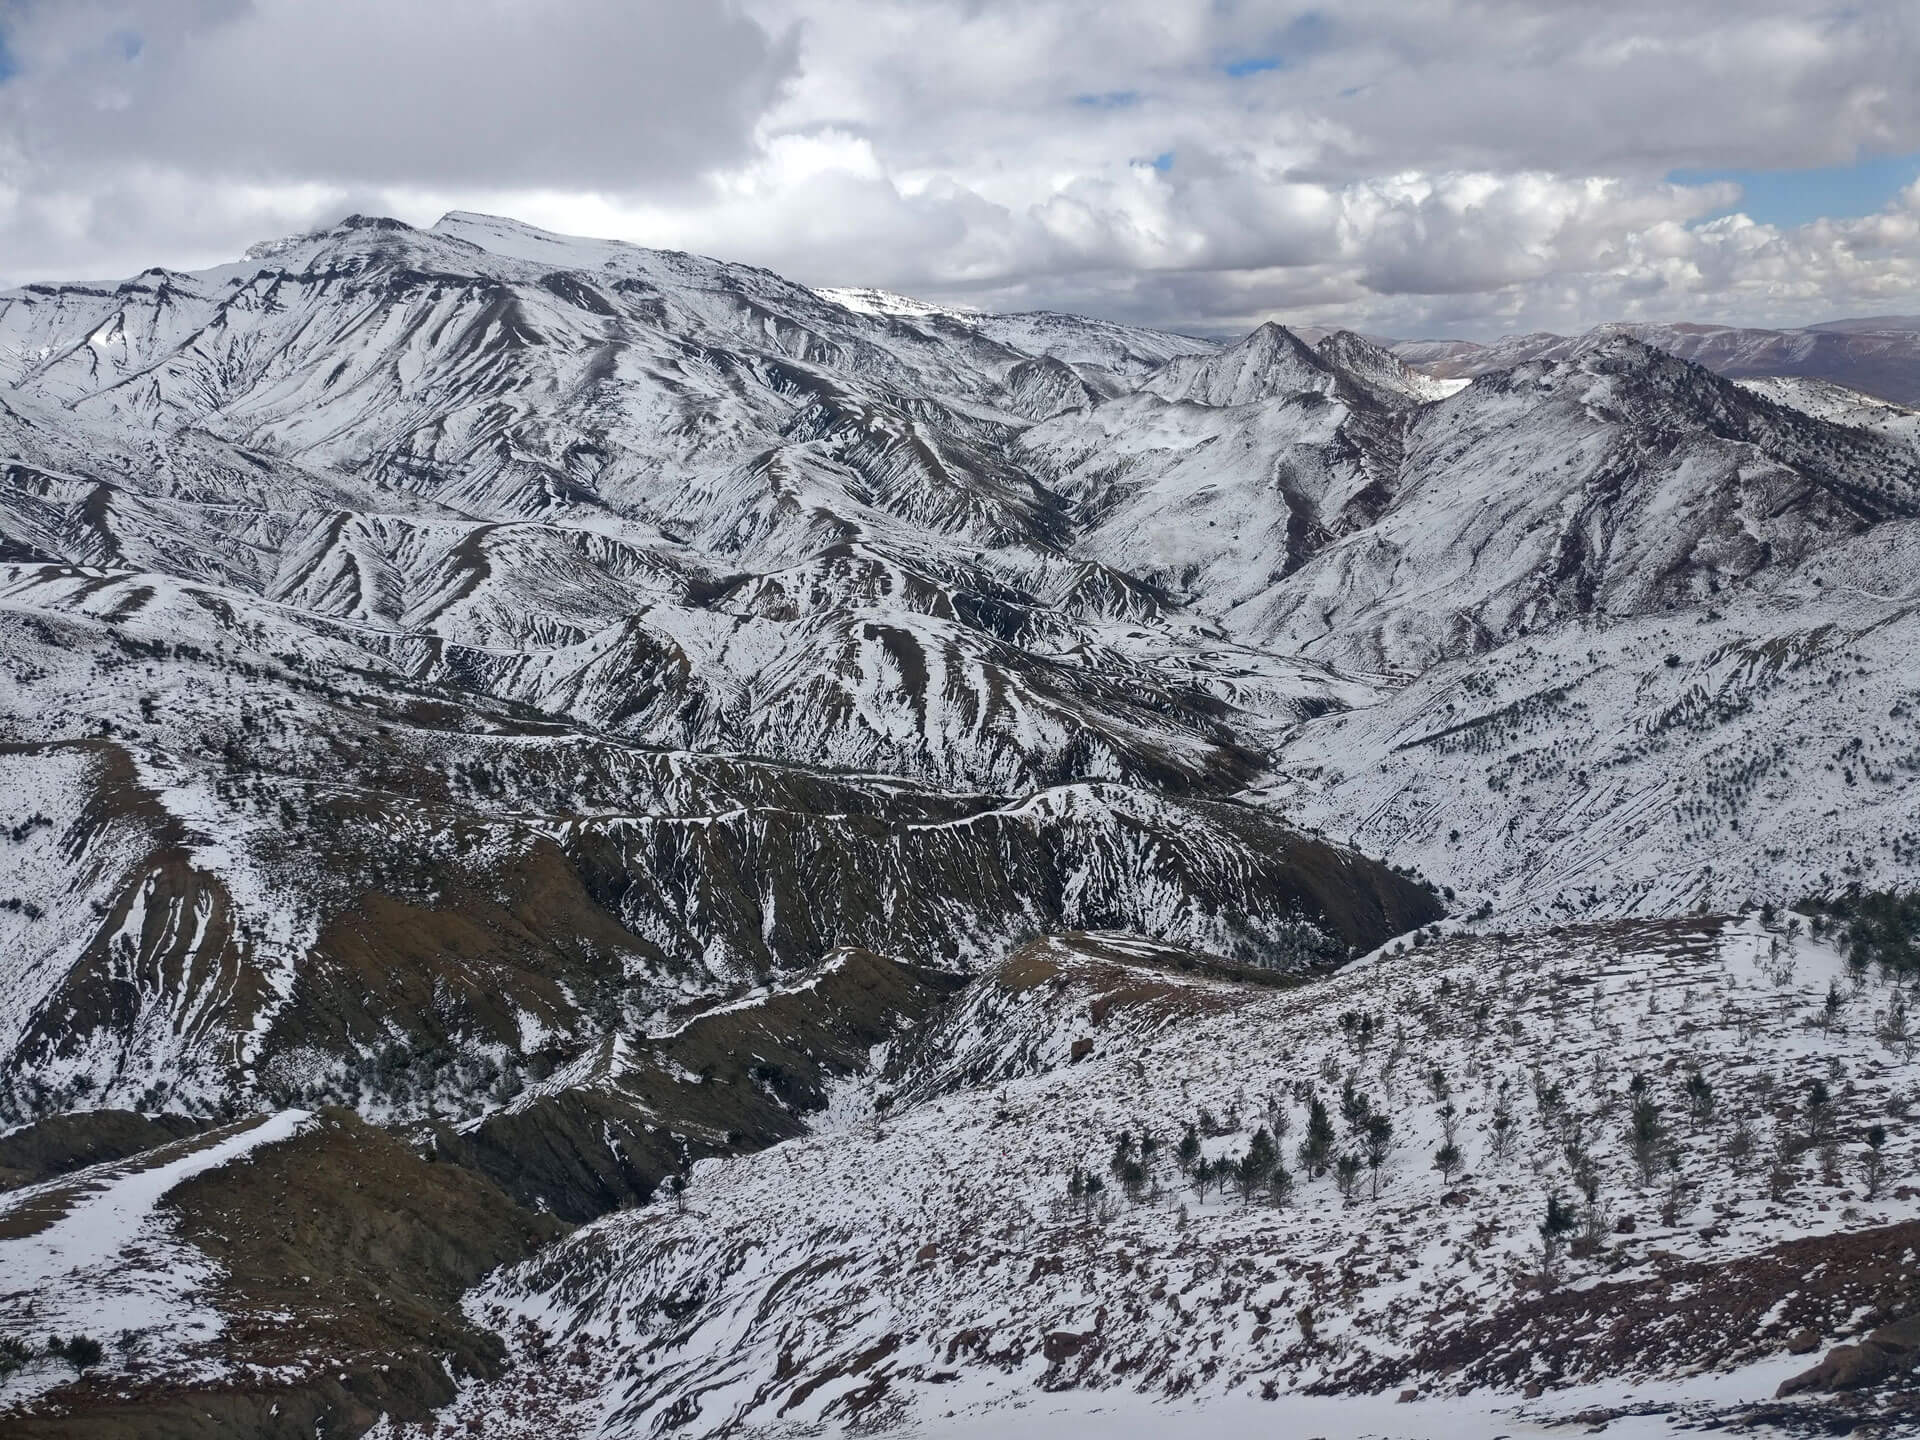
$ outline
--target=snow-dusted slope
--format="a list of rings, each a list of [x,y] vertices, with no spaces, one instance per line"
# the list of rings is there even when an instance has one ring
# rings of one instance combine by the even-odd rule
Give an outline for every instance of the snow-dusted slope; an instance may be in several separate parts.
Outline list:
[[[1721,591],[1889,518],[1920,513],[1920,469],[1910,448],[1864,432],[1830,427],[1754,399],[1731,384],[1627,338],[1601,341],[1568,362],[1532,364],[1489,376],[1410,421],[1392,504],[1375,525],[1342,536],[1240,617],[1243,626],[1286,647],[1406,671],[1576,616],[1641,614],[1710,601]]]
[[[220,1277],[206,1257],[184,1241],[160,1203],[184,1183],[220,1167],[244,1163],[257,1147],[288,1142],[313,1124],[312,1115],[289,1110],[187,1140],[130,1162],[105,1165],[9,1193],[0,1202],[0,1337],[39,1349],[46,1334],[161,1336],[174,1357],[207,1350],[226,1325],[212,1299]],[[31,1401],[62,1380],[57,1365],[45,1363],[0,1383],[0,1411]],[[175,1371],[178,1379],[212,1380],[221,1370],[199,1358]],[[132,1358],[123,1352],[116,1369]]]
[[[1580,1394],[1527,1405],[1522,1392],[1606,1379],[1621,1404],[1633,1382],[1705,1371],[1675,1396],[1720,1394],[1723,1413],[1770,1400],[1774,1385],[1812,1362],[1785,1353],[1801,1330],[1826,1343],[1874,1324],[1861,1301],[1885,1280],[1848,1237],[1872,1237],[1893,1257],[1920,1232],[1912,1188],[1865,1197],[1859,1128],[1920,1081],[1911,1050],[1878,1039],[1895,995],[1798,931],[1708,921],[1604,927],[1522,940],[1453,937],[1382,957],[1326,983],[1278,994],[1185,968],[1190,958],[1117,935],[1038,941],[976,984],[948,1022],[890,1060],[883,1079],[841,1096],[817,1135],[747,1160],[697,1168],[680,1203],[603,1220],[476,1294],[469,1309],[515,1335],[522,1364],[499,1384],[469,1387],[451,1413],[480,1436],[523,1437],[563,1427],[591,1435],[798,1433],[859,1423],[938,1433],[941,1419],[996,1414],[1062,1388],[1195,1402],[1265,1398],[1283,1418],[1293,1394],[1352,1390],[1428,1396],[1427,1424],[1447,1415],[1446,1397],[1474,1391],[1493,1431],[1572,1409]],[[1298,1157],[1314,1099],[1329,1107],[1335,1155],[1366,1148],[1345,1087],[1389,1122],[1378,1169],[1362,1168],[1352,1196]],[[1289,1190],[1192,1177],[1177,1147],[1190,1125],[1206,1161],[1245,1156],[1258,1129],[1277,1137]],[[1549,1262],[1537,1228],[1552,1194],[1574,1209],[1578,1227]],[[1634,1085],[1656,1108],[1644,1165],[1630,1135]],[[1912,1138],[1901,1128],[1884,1158],[1906,1174]],[[1830,984],[1846,998],[1837,1023],[1821,1020]],[[1135,1178],[1116,1175],[1119,1136],[1128,1136]],[[566,1368],[534,1364],[535,1353],[576,1355]],[[1104,1191],[1083,1196],[1075,1173],[1101,1177]],[[1460,1156],[1436,1165],[1451,1127]]]
[[[1906,441],[1920,449],[1920,412],[1825,380],[1792,376],[1743,378],[1738,383],[1742,389],[1828,422],[1869,430]]]
[[[1059,314],[989,315],[872,292],[813,291],[760,269],[455,213],[428,230],[361,216],[208,271],[0,294],[0,1121],[32,1170],[111,1108],[171,1111],[171,1135],[254,1111],[312,1110],[323,1121],[191,1180],[197,1249],[231,1270],[223,1390],[139,1391],[180,1426],[424,1414],[453,1395],[444,1359],[497,1379],[502,1353],[450,1307],[477,1275],[579,1221],[649,1201],[496,1290],[539,1329],[588,1315],[605,1348],[560,1395],[536,1378],[521,1418],[595,1423],[933,1413],[932,1388],[1010,1404],[1038,1380],[1257,1396],[1260,1386],[1430,1384],[1456,1340],[1514,1360],[1499,1318],[1533,1315],[1467,1256],[1554,1171],[1494,1175],[1456,1206],[1424,1180],[1394,1182],[1395,1223],[1442,1248],[1360,1255],[1351,1211],[1143,1210],[1119,1260],[1043,1198],[1128,1107],[1157,1125],[1277,1071],[1331,1085],[1340,1017],[1420,993],[1422,971],[1386,961],[1297,995],[1250,984],[1321,976],[1453,907],[1514,928],[1677,914],[1920,879],[1913,812],[1920,649],[1913,608],[1920,463],[1905,412],[1798,380],[1731,382],[1614,332],[1473,379],[1435,380],[1363,336],[1262,329],[1230,346]],[[1420,1021],[1480,1089],[1561,1055],[1534,981],[1559,972],[1692,973],[1732,997],[1755,936],[1648,927],[1449,942],[1444,981],[1506,1017],[1484,1053]],[[1341,1327],[1287,1342],[1242,1301],[1328,1282],[1305,1258],[1282,1280],[1235,1271],[1247,1248],[1352,1258]],[[324,1254],[362,1254],[366,1207],[402,1214],[339,1312],[292,1304]],[[344,1202],[318,1239],[260,1229],[256,1183]],[[832,1236],[793,1228],[788,1174],[815,1195],[883,1189]],[[36,1391],[34,1425],[128,1399],[106,1375]],[[1718,1029],[1700,1016],[1638,1049],[1649,1067],[1723,1055]],[[901,1119],[847,1121],[879,1057]],[[1113,1260],[1124,1306],[1084,1315],[1083,1280]],[[704,1230],[661,1202],[696,1162]],[[959,1156],[960,1190],[926,1180],[936,1141]],[[1474,1332],[1445,1296],[1469,1296],[1495,1331]]]
[[[1325,720],[1292,738],[1275,802],[1437,878],[1463,895],[1536,922],[1592,913],[1670,914],[1859,885],[1911,886],[1919,863],[1915,780],[1920,758],[1920,616],[1911,579],[1892,595],[1871,589],[1913,565],[1915,524],[1902,521],[1835,548],[1760,593],[1735,595],[1693,613],[1571,626],[1428,672],[1382,705]]]
[[[903,316],[868,296],[856,310],[760,270],[454,213],[429,231],[360,216],[201,275],[147,275],[118,288],[30,287],[0,301],[10,366],[0,422],[0,631],[6,635],[5,739],[27,890],[0,923],[17,931],[1,1072],[15,1114],[96,1101],[214,1105],[234,1091],[350,1099],[370,1058],[392,1041],[448,1046],[461,1057],[462,1108],[486,1104],[487,1076],[594,1043],[606,1025],[769,980],[849,943],[983,962],[1036,926],[1122,923],[1291,963],[1329,963],[1427,916],[1433,901],[1406,881],[1340,858],[1295,836],[1271,810],[1194,808],[1255,776],[1270,727],[1372,694],[1323,668],[1235,645],[1137,577],[1073,553],[1068,501],[1026,470],[1010,444],[1036,414],[1097,404],[1190,343],[1067,317],[1024,317],[1005,331],[1050,336],[1028,351],[960,317]]]

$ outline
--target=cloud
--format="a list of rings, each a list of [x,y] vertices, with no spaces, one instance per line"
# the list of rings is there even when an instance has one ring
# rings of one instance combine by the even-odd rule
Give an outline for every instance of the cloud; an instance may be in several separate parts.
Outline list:
[[[811,283],[870,283],[989,305],[1075,308],[1187,329],[1228,332],[1272,315],[1403,333],[1575,326],[1637,316],[1799,322],[1849,310],[1915,306],[1914,193],[1889,198],[1886,211],[1779,230],[1736,214],[1737,186],[1671,183],[1674,171],[1762,170],[1851,163],[1861,153],[1920,153],[1920,10],[1904,0],[1710,2],[1703,0],[1357,0],[1309,7],[1241,0],[1178,7],[1151,0],[745,0],[696,5],[608,0],[333,0],[182,0],[161,10],[124,0],[0,0],[0,37],[18,72],[0,83],[0,254],[11,277],[223,259],[250,241],[361,207],[424,222],[455,206],[762,263]]]
[[[12,73],[0,82],[0,245],[9,270],[52,263],[62,274],[119,255],[143,233],[161,253],[198,234],[194,259],[230,252],[242,224],[310,223],[354,196],[429,189],[497,193],[524,187],[669,195],[752,158],[757,123],[797,70],[796,36],[771,30],[731,0],[468,0],[395,4],[387,0],[172,0],[162,7],[121,0],[0,0],[0,34]]]
[[[394,4],[387,0],[178,0],[160,8],[121,0],[62,0],[26,6],[10,29],[17,75],[0,96],[9,131],[32,163],[93,167],[130,160],[155,165],[184,164],[215,178],[253,182],[545,184],[617,189],[685,180],[745,158],[754,125],[795,67],[793,37],[777,38],[726,0],[566,0],[463,0],[457,4]]]

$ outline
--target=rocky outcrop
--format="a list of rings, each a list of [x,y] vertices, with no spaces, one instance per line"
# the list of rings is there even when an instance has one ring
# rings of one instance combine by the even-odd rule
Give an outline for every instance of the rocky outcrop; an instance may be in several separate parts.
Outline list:
[[[1782,1398],[1808,1392],[1841,1392],[1861,1389],[1891,1380],[1909,1378],[1920,1365],[1920,1313],[1872,1330],[1859,1342],[1834,1346],[1819,1364],[1782,1382],[1776,1394]]]

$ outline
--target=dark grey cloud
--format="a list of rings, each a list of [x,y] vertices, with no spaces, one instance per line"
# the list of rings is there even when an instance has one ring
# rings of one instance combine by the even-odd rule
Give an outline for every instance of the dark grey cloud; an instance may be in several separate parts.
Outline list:
[[[398,3],[392,0],[172,0],[162,6],[126,0],[38,0],[11,9],[7,29],[17,74],[0,91],[0,122],[28,165],[109,168],[139,162],[243,181],[568,187],[626,190],[684,181],[747,158],[753,126],[795,70],[793,36],[777,37],[727,0],[462,0],[458,3]]]

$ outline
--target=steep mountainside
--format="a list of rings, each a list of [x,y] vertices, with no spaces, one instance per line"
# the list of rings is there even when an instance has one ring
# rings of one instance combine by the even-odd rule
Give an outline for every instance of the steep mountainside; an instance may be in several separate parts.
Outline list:
[[[1793,372],[1739,383],[1617,332],[1450,380],[1347,331],[1305,339],[1271,324],[1231,346],[1059,314],[983,315],[872,291],[814,291],[758,269],[455,213],[428,230],[361,216],[208,271],[0,293],[0,1187],[0,1356],[0,1418],[24,1435],[359,1434],[387,1417],[651,1435],[657,1426],[932,1418],[929,1385],[1000,1405],[1036,1386],[1109,1385],[1197,1397],[1439,1384],[1466,1343],[1492,1347],[1476,1382],[1505,1388],[1763,1359],[1785,1335],[1775,1316],[1709,1355],[1593,1353],[1529,1372],[1508,1335],[1559,1304],[1509,1295],[1554,1153],[1460,1193],[1403,1175],[1393,1212],[1433,1243],[1392,1278],[1347,1276],[1340,1326],[1278,1334],[1331,1276],[1291,1258],[1255,1284],[1223,1258],[1237,1245],[1285,1259],[1361,1244],[1357,1208],[1116,1211],[1054,1193],[1131,1115],[1171,1144],[1188,1109],[1212,1110],[1208,1154],[1250,1141],[1248,1086],[1334,1093],[1359,1013],[1401,1014],[1431,982],[1480,997],[1473,1043],[1421,1031],[1490,1112],[1501,1082],[1554,1062],[1559,1011],[1513,978],[1609,972],[1659,992],[1672,971],[1745,1008],[1759,931],[1726,915],[1842,889],[1918,882],[1920,449],[1907,411]],[[1739,1264],[1806,1277],[1898,1210],[1790,1210],[1742,1234]],[[1844,1031],[1849,1125],[1911,1079]],[[1636,1065],[1748,1065],[1690,1009],[1695,1044],[1649,1029]],[[118,1314],[129,1339],[96,1365],[44,1355],[46,1326],[102,1331]],[[1081,1314],[1119,1223],[1121,1298]],[[1718,1261],[1668,1223],[1660,1252],[1707,1275]],[[1378,953],[1452,912],[1447,949]],[[1803,1323],[1841,1334],[1846,1281]],[[1804,1058],[1783,997],[1769,1043]],[[1813,1226],[1806,1253],[1778,1247],[1782,1216]],[[826,1228],[786,1231],[798,1193]],[[1580,1103],[1617,1131],[1600,1079]],[[1895,1001],[1849,975],[1847,1005]],[[1198,1266],[1176,1286],[1149,1253]]]
[[[75,1102],[226,1104],[247,1093],[354,1102],[384,1046],[443,1048],[464,1108],[483,1104],[493,1076],[560,1059],[622,1024],[811,969],[846,944],[970,965],[1024,934],[1062,924],[1130,926],[1287,965],[1329,965],[1437,912],[1418,888],[1225,797],[1260,770],[1183,619],[1164,615],[1153,588],[1070,556],[1067,505],[1007,456],[1007,440],[1029,422],[994,405],[1010,373],[1041,362],[982,334],[849,311],[762,272],[454,215],[430,233],[359,219],[202,276],[147,276],[111,291],[27,290],[0,309],[13,356],[4,537],[13,845],[31,893],[1,921],[16,929],[0,1075],[20,1116]],[[1266,700],[1308,714],[1343,687],[1310,667],[1266,663]],[[1115,328],[1090,326],[1089,351],[1109,358]]]
[[[1786,1352],[1920,1302],[1920,1197],[1910,1187],[1857,1202],[1857,1145],[1798,1145],[1804,1128],[1847,1137],[1915,1082],[1911,1048],[1889,1054],[1872,1033],[1890,991],[1871,985],[1852,997],[1849,1024],[1824,1034],[1805,1023],[1848,969],[1829,948],[1754,925],[1699,921],[1598,927],[1527,941],[1445,939],[1279,995],[1184,967],[1185,957],[1109,937],[1062,937],[1026,948],[972,987],[948,1020],[890,1057],[883,1080],[837,1095],[834,1121],[806,1140],[732,1164],[700,1166],[680,1204],[607,1219],[492,1281],[468,1305],[514,1337],[514,1369],[465,1390],[451,1414],[515,1440],[590,1423],[631,1434],[815,1433],[810,1426],[926,1424],[935,1417],[995,1416],[1046,1391],[1085,1390],[1103,1411],[1139,1396],[1191,1403],[1244,1394],[1285,1424],[1295,1395],[1388,1390],[1420,1406],[1408,1414],[1315,1415],[1315,1433],[1415,1436],[1489,1434],[1668,1413],[1683,1424],[1749,1422],[1782,1382],[1806,1394],[1779,1409],[1788,1424],[1910,1422],[1914,1394],[1830,1402],[1813,1361]],[[1378,1133],[1380,1162],[1348,1179],[1302,1158],[1317,1103],[1349,1155]],[[1647,1381],[1705,1364],[1737,1376],[1720,1405],[1647,1397]],[[1587,1229],[1556,1240],[1544,1285],[1537,1220],[1547,1190],[1590,1199]],[[1666,1158],[1649,1166],[1628,1115],[1634,1083],[1649,1092]],[[1834,1080],[1834,1113],[1803,1114],[1814,1080]],[[1228,1175],[1265,1141],[1279,1159]],[[1683,1035],[1687,1070],[1662,1068]]]

